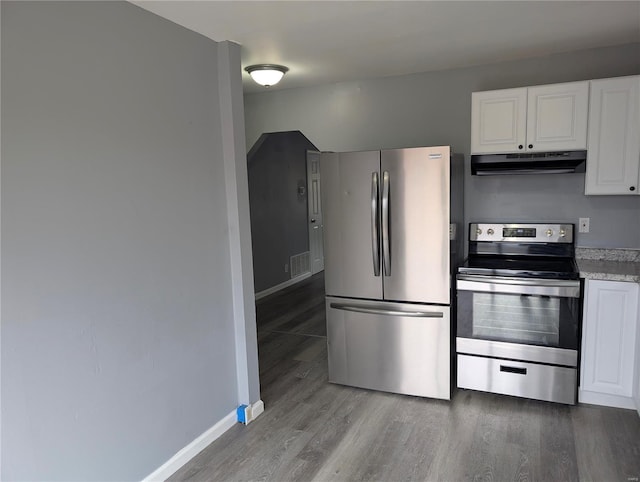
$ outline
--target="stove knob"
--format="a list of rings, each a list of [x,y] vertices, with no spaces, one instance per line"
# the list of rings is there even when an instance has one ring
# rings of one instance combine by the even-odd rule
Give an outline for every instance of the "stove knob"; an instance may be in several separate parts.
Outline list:
[[[550,229],[549,229],[546,231],[546,235],[549,237],[551,237],[553,235],[553,231]]]
[[[482,234],[482,229],[478,228],[476,229],[476,233],[478,236]]]
[[[565,237],[566,235],[566,231],[563,229],[561,229],[559,233],[560,237]]]
[[[490,228],[487,230],[487,234],[489,235],[493,235],[494,234],[494,230]]]

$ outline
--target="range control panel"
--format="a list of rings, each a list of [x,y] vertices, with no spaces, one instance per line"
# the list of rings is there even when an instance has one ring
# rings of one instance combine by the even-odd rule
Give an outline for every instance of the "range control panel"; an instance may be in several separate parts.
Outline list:
[[[568,243],[573,243],[574,224],[509,224],[487,223],[470,223],[469,240],[473,241],[508,242],[521,242]]]

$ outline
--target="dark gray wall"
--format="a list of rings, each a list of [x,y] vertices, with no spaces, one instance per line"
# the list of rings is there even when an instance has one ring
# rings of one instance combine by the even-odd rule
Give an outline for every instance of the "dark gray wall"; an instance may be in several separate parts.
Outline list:
[[[281,90],[245,96],[246,137],[250,145],[263,132],[300,129],[322,150],[341,151],[429,145],[452,145],[455,151],[464,153],[468,164],[470,147],[471,92],[475,91],[628,75],[640,73],[640,43],[622,46],[581,51],[533,59],[446,71],[334,84],[301,89]],[[578,235],[577,241],[580,246],[640,248],[640,196],[583,196],[584,174],[472,178],[467,165],[465,188],[465,222],[485,220],[564,221],[577,223],[579,217],[591,217],[591,233]]]
[[[255,291],[259,292],[290,280],[290,267],[285,271],[285,264],[289,265],[292,256],[309,250],[307,215],[307,194],[300,195],[297,188],[301,185],[306,188],[306,151],[317,149],[300,131],[291,131],[263,134],[248,153],[249,192],[251,213],[251,227],[253,251]]]
[[[243,232],[242,217],[249,217],[245,181],[229,185],[234,176],[234,141],[232,111],[243,108],[231,105],[230,89],[240,91],[239,46],[219,50],[221,45],[125,2],[2,2],[2,106],[1,307],[2,480],[139,480],[150,474],[178,451],[236,408],[241,384],[247,385],[246,365],[256,358],[255,346],[244,353],[245,379],[237,368],[237,329],[243,333],[245,320],[234,320],[234,303],[243,304],[236,285],[242,282],[240,245],[228,231]],[[240,137],[240,165],[245,166],[244,136]],[[248,392],[257,393],[257,362],[253,363],[256,381]],[[230,199],[235,203],[235,215],[229,215]]]

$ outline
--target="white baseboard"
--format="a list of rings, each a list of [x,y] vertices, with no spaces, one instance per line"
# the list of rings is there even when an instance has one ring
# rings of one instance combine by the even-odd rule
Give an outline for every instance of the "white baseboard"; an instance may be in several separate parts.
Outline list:
[[[248,424],[257,418],[261,414],[264,412],[264,404],[262,400],[258,400],[258,401],[252,404],[248,405],[242,405],[238,407],[238,421],[245,424]]]
[[[262,291],[255,294],[255,300],[258,300],[269,295],[286,288],[311,277],[311,272],[308,272],[301,275],[291,279],[267,289]]]
[[[252,408],[251,413],[251,417],[250,421],[251,421],[255,420],[258,416],[264,412],[264,403],[262,400],[258,400],[258,401],[252,404],[251,407]]]
[[[218,438],[237,423],[237,419],[236,410],[234,410],[186,446],[180,450],[164,464],[144,479],[143,482],[158,482],[166,480],[206,447]]]
[[[252,403],[251,406],[251,416],[247,419],[247,423],[252,422],[263,412],[264,412],[264,403],[262,400],[258,400],[256,403]]]
[[[579,390],[579,402],[583,403],[627,409],[636,409],[635,403],[633,398],[621,396],[592,392],[583,390]]]

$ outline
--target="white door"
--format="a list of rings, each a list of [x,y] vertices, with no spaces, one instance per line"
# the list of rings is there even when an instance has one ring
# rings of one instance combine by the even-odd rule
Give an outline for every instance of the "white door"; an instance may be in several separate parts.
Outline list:
[[[316,151],[307,151],[307,175],[308,197],[307,201],[308,207],[308,218],[310,261],[311,273],[312,275],[324,270],[323,229],[322,205],[321,200],[320,160],[320,153]]]
[[[532,152],[541,152],[559,150],[578,150],[587,148],[587,130],[589,81],[575,82],[528,87],[527,114],[527,140],[526,150]]]

